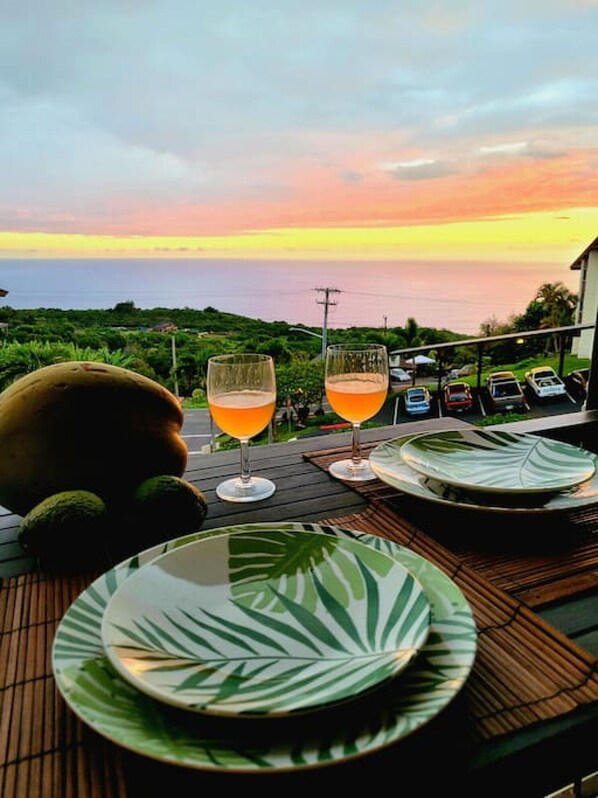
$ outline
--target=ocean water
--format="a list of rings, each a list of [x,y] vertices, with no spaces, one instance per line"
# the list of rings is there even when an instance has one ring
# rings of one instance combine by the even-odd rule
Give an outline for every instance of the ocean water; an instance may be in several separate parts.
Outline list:
[[[492,317],[505,322],[511,315],[523,312],[542,283],[560,281],[576,293],[578,289],[579,271],[571,271],[568,264],[534,264],[451,262],[333,262],[161,259],[108,260],[0,260],[0,287],[10,292],[0,303],[16,308],[52,307],[66,309],[110,308],[119,302],[133,301],[137,307],[211,308],[269,321],[278,320],[315,326],[323,325],[326,295],[324,289],[330,287],[327,322],[330,329],[355,326],[402,327],[411,316],[422,326],[442,328],[469,335],[478,335],[481,323]]]

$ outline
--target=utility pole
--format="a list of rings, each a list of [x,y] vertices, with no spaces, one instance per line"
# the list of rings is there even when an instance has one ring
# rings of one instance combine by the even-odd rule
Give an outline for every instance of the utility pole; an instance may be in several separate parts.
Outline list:
[[[173,334],[171,337],[171,347],[172,365],[172,369],[174,381],[174,393],[177,398],[179,398],[179,390],[177,372],[176,345],[175,335]]]
[[[316,288],[315,290],[319,292],[323,292],[325,296],[324,300],[316,300],[317,304],[324,305],[324,317],[322,329],[322,358],[325,358],[326,354],[327,342],[328,316],[328,312],[329,306],[337,305],[337,302],[330,299],[330,295],[336,293],[340,293],[340,289],[327,287],[325,288]]]

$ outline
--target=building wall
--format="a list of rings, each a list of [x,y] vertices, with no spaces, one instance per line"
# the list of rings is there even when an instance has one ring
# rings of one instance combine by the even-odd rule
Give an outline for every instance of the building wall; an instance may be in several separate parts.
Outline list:
[[[595,323],[598,312],[598,250],[594,249],[589,252],[581,265],[579,293],[581,305],[581,315],[577,318],[578,323]],[[591,358],[593,345],[594,329],[580,331],[580,336],[573,341],[572,351],[580,357]]]

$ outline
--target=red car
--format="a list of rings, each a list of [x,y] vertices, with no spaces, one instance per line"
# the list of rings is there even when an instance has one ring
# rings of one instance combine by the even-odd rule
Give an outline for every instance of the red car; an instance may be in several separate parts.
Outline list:
[[[444,402],[446,411],[461,412],[471,409],[473,405],[473,397],[470,386],[464,382],[450,382],[444,388]]]

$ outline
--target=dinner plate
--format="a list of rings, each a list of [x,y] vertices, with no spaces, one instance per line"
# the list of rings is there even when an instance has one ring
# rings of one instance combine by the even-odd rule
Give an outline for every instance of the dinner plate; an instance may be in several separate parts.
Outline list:
[[[96,579],[71,605],[60,622],[53,642],[52,665],[57,686],[69,707],[84,722],[104,737],[134,752],[164,762],[201,770],[242,773],[286,772],[328,766],[374,752],[398,742],[436,717],[457,695],[468,678],[474,662],[477,642],[476,629],[471,609],[462,592],[449,577],[422,556],[378,536],[343,528],[290,522],[277,524],[256,524],[210,530],[155,546],[125,561]],[[307,713],[287,720],[269,721],[214,717],[174,709],[164,702],[156,701],[121,678],[105,655],[101,635],[102,615],[116,589],[161,554],[200,539],[223,534],[255,535],[277,530],[283,533],[302,534],[306,532],[359,541],[392,557],[412,573],[424,589],[431,606],[430,633],[419,654],[402,675],[362,701],[348,702],[321,713]]]
[[[467,490],[481,490],[488,493],[531,493],[554,492],[572,487],[591,478],[596,469],[593,457],[590,453],[576,446],[536,435],[496,430],[466,429],[424,433],[405,442],[400,449],[401,457],[411,468],[432,479]]]
[[[102,637],[108,658],[121,676],[149,695],[179,708],[215,715],[254,715],[274,717],[316,709],[355,698],[401,673],[415,657],[429,633],[430,605],[422,587],[405,566],[392,557],[357,541],[303,531],[301,535],[276,529],[251,535],[227,534],[200,540],[164,553],[124,582],[110,599],[103,616]]]
[[[405,493],[424,500],[469,510],[527,514],[528,513],[545,513],[557,511],[573,511],[594,504],[598,501],[598,471],[586,481],[569,489],[553,493],[513,494],[486,493],[482,491],[468,491],[425,476],[411,468],[403,459],[401,454],[403,446],[414,439],[418,435],[406,435],[384,442],[373,449],[369,456],[371,468],[378,478],[395,488]],[[598,466],[598,455],[590,454],[595,466]]]

